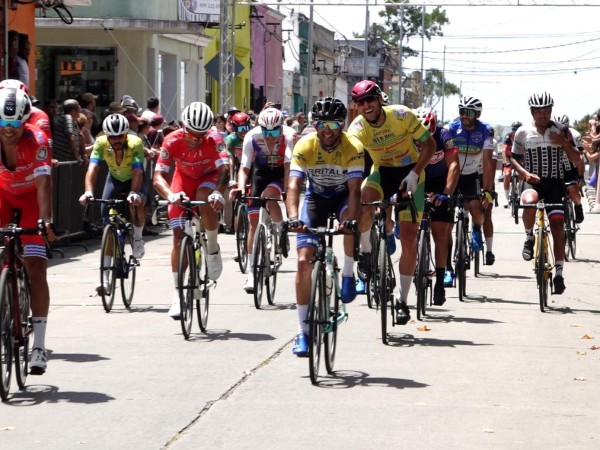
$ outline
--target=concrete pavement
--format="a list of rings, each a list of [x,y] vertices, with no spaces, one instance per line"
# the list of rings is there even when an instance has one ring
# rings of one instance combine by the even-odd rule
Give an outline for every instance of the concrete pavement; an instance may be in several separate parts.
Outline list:
[[[47,374],[39,377],[29,376],[26,391],[13,388],[9,402],[0,405],[0,446],[7,449],[37,446],[46,449],[217,448],[237,449],[326,447],[333,448],[597,448],[600,394],[598,383],[600,350],[591,350],[600,337],[599,255],[600,215],[587,215],[578,237],[578,259],[565,265],[566,293],[551,298],[551,311],[541,314],[531,264],[520,257],[524,231],[512,223],[507,209],[495,208],[495,266],[483,267],[483,277],[468,279],[468,301],[459,304],[455,290],[450,288],[445,306],[432,308],[428,320],[393,329],[394,338],[389,346],[381,344],[378,312],[368,309],[363,296],[348,307],[350,320],[340,328],[336,372],[314,387],[308,377],[308,359],[292,356],[290,344],[297,326],[294,298],[295,254],[285,261],[279,280],[275,306],[258,311],[241,287],[245,278],[232,260],[235,250],[233,236],[219,236],[225,264],[224,273],[212,295],[207,334],[201,334],[196,323],[192,340],[184,342],[178,322],[167,317],[174,287],[169,266],[170,232],[148,240],[138,277],[132,311],[126,311],[117,300],[112,313],[106,315],[94,290],[98,280],[98,242],[90,242],[90,252],[67,247],[65,259],[55,259],[49,271],[52,301],[47,343],[51,352]]]

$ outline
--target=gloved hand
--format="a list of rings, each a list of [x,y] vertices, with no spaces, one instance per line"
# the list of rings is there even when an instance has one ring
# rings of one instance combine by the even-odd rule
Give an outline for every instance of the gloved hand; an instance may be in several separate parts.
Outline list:
[[[168,195],[167,200],[171,203],[176,203],[180,201],[189,200],[189,199],[185,194],[184,192],[179,192],[177,193],[172,193]]]
[[[92,191],[85,191],[84,193],[79,199],[80,204],[84,205],[84,207],[87,203],[89,201],[94,199],[94,196]]]
[[[228,187],[231,188],[236,188],[237,186],[237,181],[235,180],[230,180],[228,183]]]
[[[221,192],[217,190],[216,189],[213,193],[208,196],[208,201],[212,203],[216,202],[220,202],[224,207],[225,203],[225,200]]]
[[[130,191],[127,198],[127,201],[132,204],[136,204],[139,203],[140,197],[138,193],[134,191]]]
[[[414,192],[416,191],[418,182],[419,176],[418,174],[411,170],[407,176],[403,179],[400,185],[401,188],[405,188],[407,191],[415,193]]]

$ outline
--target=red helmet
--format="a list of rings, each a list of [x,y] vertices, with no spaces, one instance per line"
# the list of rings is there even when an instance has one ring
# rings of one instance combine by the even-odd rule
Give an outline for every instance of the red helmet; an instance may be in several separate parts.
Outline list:
[[[413,111],[415,115],[420,121],[430,132],[430,133],[434,133],[437,125],[436,120],[435,114],[426,108],[420,107]]]
[[[371,96],[381,96],[381,90],[378,85],[374,82],[370,80],[364,80],[357,83],[353,88],[351,94],[354,101],[358,100],[362,97]]]
[[[250,117],[245,113],[241,112],[237,112],[232,116],[230,121],[232,125],[232,126],[236,127],[241,126],[249,126],[251,123]]]

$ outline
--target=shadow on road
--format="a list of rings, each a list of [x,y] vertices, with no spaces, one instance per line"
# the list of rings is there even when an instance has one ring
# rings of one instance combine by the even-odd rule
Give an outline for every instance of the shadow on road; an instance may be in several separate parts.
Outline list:
[[[462,317],[457,317],[453,315],[449,314],[443,315],[439,314],[435,315],[429,315],[429,312],[426,317],[426,322],[434,323],[439,322],[447,323],[450,322],[454,322],[476,324],[491,324],[504,323],[504,322],[491,319],[478,318]]]
[[[100,355],[96,354],[92,354],[74,353],[70,354],[66,353],[56,353],[48,349],[49,359],[54,360],[61,360],[65,361],[78,363],[93,362],[109,360],[111,358],[104,357]]]
[[[44,403],[55,403],[64,402],[82,404],[90,404],[105,403],[109,401],[115,400],[115,398],[105,394],[97,392],[86,392],[60,391],[57,386],[37,384],[27,385],[25,390],[15,392],[10,398],[9,403],[12,406],[32,406]],[[29,376],[27,380],[32,380]]]
[[[372,386],[383,387],[387,387],[399,389],[422,388],[427,387],[427,384],[417,382],[413,380],[384,377],[370,377],[368,373],[357,371],[334,371],[330,378],[320,378],[317,386],[332,389],[344,389],[358,387],[368,387]]]
[[[446,340],[434,338],[420,337],[416,337],[410,334],[404,334],[388,333],[388,346],[393,347],[411,347],[415,346],[434,347],[448,347],[453,348],[461,346],[484,346],[491,345],[493,344],[480,343],[476,343],[472,341],[450,339]]]
[[[206,334],[191,334],[189,341],[196,341],[200,342],[224,340],[230,340],[259,341],[268,341],[275,340],[274,336],[268,334],[254,333],[245,333],[231,332],[231,330],[208,330]]]

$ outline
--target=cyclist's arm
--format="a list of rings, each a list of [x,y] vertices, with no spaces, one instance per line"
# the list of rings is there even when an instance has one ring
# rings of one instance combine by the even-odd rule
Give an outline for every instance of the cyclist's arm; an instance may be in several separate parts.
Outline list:
[[[299,216],[299,199],[300,187],[302,183],[303,179],[299,177],[291,175],[289,178],[286,190],[286,203],[287,216],[290,221],[297,220]]]
[[[489,191],[494,191],[494,181],[493,181],[495,170],[495,163],[493,157],[493,150],[485,149],[484,148],[482,157],[483,159],[483,189]]]
[[[141,191],[143,183],[143,170],[138,168],[134,168],[132,171],[131,190],[132,191],[138,193]]]
[[[361,188],[362,178],[352,178],[347,181],[348,191],[348,220],[358,220],[359,213],[361,208]]]
[[[51,175],[40,175],[35,177],[35,183],[37,191],[37,197],[39,209],[39,219],[42,219],[46,221],[51,221],[52,216],[51,197]]]
[[[169,195],[173,193],[170,187],[170,185],[166,177],[169,173],[164,171],[155,169],[153,180],[153,185],[156,191],[165,199],[169,197]]]
[[[450,151],[445,152],[445,161],[448,169],[446,179],[446,185],[443,194],[448,195],[452,195],[456,188],[460,174],[460,167],[457,148],[454,148]]]
[[[426,140],[421,143],[421,150],[419,158],[416,164],[412,170],[419,176],[423,170],[429,163],[435,152],[437,146],[435,140],[431,134]]]
[[[288,185],[289,179],[290,166],[290,162],[286,162],[284,165],[284,178],[283,182],[284,190],[287,185]]]
[[[229,164],[224,164],[218,167],[219,175],[217,182],[216,189],[223,194],[228,188],[230,177],[230,168]]]
[[[95,162],[90,162],[88,169],[86,173],[84,186],[86,191],[93,192],[97,175],[99,171],[99,165]]]

